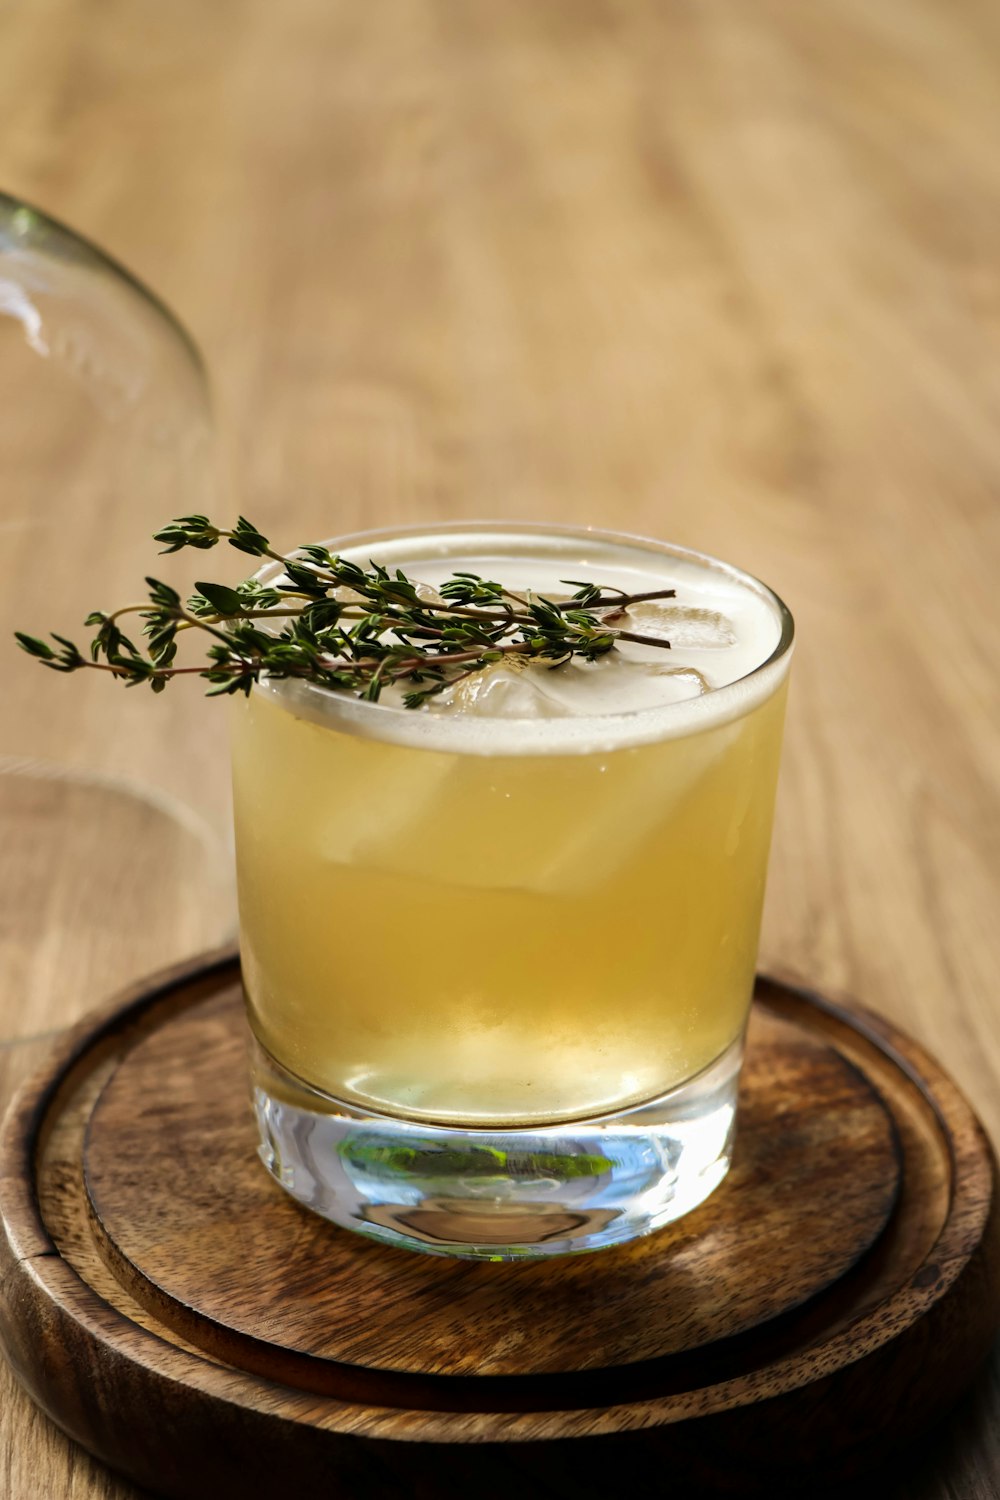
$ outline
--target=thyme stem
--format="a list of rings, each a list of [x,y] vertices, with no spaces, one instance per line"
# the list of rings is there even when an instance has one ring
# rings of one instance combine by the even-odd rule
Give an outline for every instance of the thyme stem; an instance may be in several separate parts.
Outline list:
[[[148,600],[90,614],[85,623],[95,631],[87,656],[68,638],[52,634],[54,644],[17,631],[19,645],[46,666],[61,673],[94,667],[134,685],[145,681],[157,693],[175,676],[199,675],[209,683],[209,694],[248,693],[258,679],[300,678],[377,701],[387,683],[407,683],[404,705],[416,709],[432,696],[507,658],[530,658],[556,670],[575,658],[592,663],[625,641],[669,650],[669,640],[618,626],[634,604],[674,597],[674,590],[664,588],[629,594],[613,586],[565,580],[575,591],[570,598],[556,601],[466,572],[456,572],[428,598],[411,578],[373,562],[367,570],[317,544],[306,544],[287,556],[275,550],[258,528],[241,516],[233,529],[216,528],[204,515],[180,517],[155,534],[168,553],[187,547],[206,551],[223,541],[254,558],[270,558],[281,569],[269,582],[254,574],[235,587],[203,581],[186,604],[171,586],[148,577]],[[196,629],[208,637],[207,659],[198,665],[176,665],[178,638]],[[147,648],[143,651],[124,635],[119,621],[132,613],[141,616]]]

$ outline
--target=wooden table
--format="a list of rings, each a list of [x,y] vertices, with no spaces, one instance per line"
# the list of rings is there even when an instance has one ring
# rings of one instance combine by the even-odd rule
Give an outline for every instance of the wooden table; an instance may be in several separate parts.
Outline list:
[[[827,4],[596,0],[397,0],[369,7],[336,0],[87,5],[80,0],[38,0],[0,13],[0,183],[109,247],[178,309],[208,352],[241,509],[285,541],[416,519],[491,516],[613,524],[721,553],[771,581],[795,609],[800,635],[761,963],[879,1008],[937,1051],[1000,1139],[1000,1009],[997,998],[998,573],[1000,550],[1000,10],[988,0],[832,0]],[[223,714],[178,691],[176,702],[122,709],[104,744],[101,695],[75,698],[72,711],[90,732],[44,757],[108,777],[81,785],[4,761],[3,900],[0,1091],[6,1097],[59,1030],[119,984],[230,932]],[[881,1487],[908,1500],[983,1500],[1000,1495],[998,1360],[906,1475]],[[0,1374],[0,1493],[14,1500],[135,1494],[64,1439]],[[105,517],[108,552],[131,553],[137,516]],[[25,517],[0,512],[0,541],[20,547]],[[58,531],[60,496],[49,496],[48,546]],[[48,602],[26,628],[61,624]],[[16,691],[32,664],[6,661]],[[115,780],[132,757],[133,793]]]

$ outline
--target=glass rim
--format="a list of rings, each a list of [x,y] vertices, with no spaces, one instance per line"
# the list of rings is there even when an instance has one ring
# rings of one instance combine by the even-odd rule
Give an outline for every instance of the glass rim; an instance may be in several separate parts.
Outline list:
[[[67,251],[82,253],[81,264],[89,264],[87,268],[120,281],[166,323],[177,336],[193,366],[207,388],[207,370],[202,352],[191,333],[171,307],[131,270],[96,242],[59,219],[24,199],[0,190],[0,257],[25,252],[65,257]]]
[[[639,534],[592,526],[517,520],[490,519],[486,520],[454,520],[365,529],[324,540],[318,544],[343,555],[367,544],[475,534],[563,538],[622,546],[684,560],[719,571],[766,599],[774,609],[779,626],[779,639],[767,657],[745,674],[693,698],[601,715],[578,716],[570,721],[576,725],[607,726],[677,720],[693,717],[692,706],[712,704],[715,711],[702,710],[708,722],[684,732],[691,733],[741,717],[740,700],[745,698],[747,685],[774,670],[791,652],[795,638],[794,615],[779,594],[757,576],[710,553]],[[341,690],[318,684],[263,678],[256,684],[291,711],[291,698],[299,705],[327,702],[338,707],[335,714],[316,714],[313,721],[351,732],[344,719],[357,715],[369,734],[378,722],[431,718],[399,705],[367,702]],[[442,732],[426,736],[372,735],[417,748],[426,737],[428,748],[443,749],[449,737],[458,738],[456,720],[433,715]],[[503,716],[488,722],[529,732],[547,724],[552,739],[551,721]],[[638,740],[611,735],[608,749],[672,736],[666,727],[662,735],[641,735]],[[271,559],[253,575],[264,582],[280,575],[281,565]],[[567,746],[536,747],[544,753],[566,753]],[[721,699],[728,697],[734,711],[718,713]],[[481,734],[484,720],[476,719]],[[516,753],[531,753],[531,746]]]

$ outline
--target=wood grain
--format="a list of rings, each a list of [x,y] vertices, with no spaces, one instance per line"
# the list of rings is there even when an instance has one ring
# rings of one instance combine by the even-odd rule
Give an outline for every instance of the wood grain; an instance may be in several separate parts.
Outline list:
[[[134,1500],[143,1493],[131,1483],[110,1470],[78,1445],[70,1442],[42,1410],[27,1397],[6,1360],[0,1358],[0,1495],[16,1500],[32,1500],[43,1495],[57,1500]],[[37,1040],[0,1047],[0,1109],[5,1109],[17,1088],[35,1071],[51,1048],[51,1041]]]
[[[842,1277],[881,1235],[900,1191],[894,1126],[872,1084],[828,1047],[763,1012],[754,1019],[741,1098],[739,1155],[710,1212],[692,1214],[664,1233],[639,1242],[629,1257],[577,1257],[543,1266],[477,1267],[380,1249],[313,1220],[274,1187],[256,1159],[256,1132],[247,1098],[247,1049],[242,996],[236,989],[153,1031],[119,1066],[91,1110],[84,1156],[87,1188],[102,1242],[133,1296],[182,1307],[203,1327],[207,1319],[258,1343],[367,1369],[442,1375],[516,1375],[571,1372],[634,1364],[729,1338],[791,1310]]]
[[[877,1005],[938,1054],[1000,1136],[1000,1011],[996,999],[999,724],[997,695],[1000,407],[1000,17],[989,0],[839,0],[809,8],[784,0],[625,5],[618,0],[398,1],[387,7],[314,0],[85,4],[83,0],[36,0],[0,14],[0,182],[105,243],[178,306],[210,354],[241,507],[283,536],[453,515],[603,520],[716,551],[760,573],[787,597],[799,620],[799,641],[762,951],[763,965]],[[68,880],[115,883],[122,947],[62,942],[63,895],[53,905],[46,951],[79,986],[52,982],[36,1026],[18,981],[0,989],[0,1038],[48,1029],[128,976],[223,933],[229,917],[204,899],[205,934],[181,921],[147,962],[137,924],[149,921],[148,892],[117,878],[124,835],[119,827]],[[227,786],[218,719],[210,732],[193,697],[171,708],[169,734],[148,730],[150,703],[125,701],[122,740],[102,743],[99,695],[45,751],[164,791],[222,830]],[[998,1362],[899,1494],[909,1500],[995,1500],[1000,1493],[1000,1366]],[[0,1405],[0,1488],[14,1500],[125,1494],[6,1389]],[[8,973],[31,974],[45,917],[12,862],[4,862],[1,906],[13,932],[32,913],[23,948],[4,948]],[[116,513],[107,542],[132,569],[150,519],[141,509]],[[77,498],[70,485],[45,499],[56,532]],[[3,510],[0,539],[6,545],[34,517]],[[22,702],[52,703],[34,686]]]
[[[21,1093],[0,1135],[0,1339],[21,1380],[78,1440],[172,1500],[243,1494],[246,1451],[253,1451],[256,1491],[267,1496],[336,1479],[371,1497],[473,1493],[498,1500],[527,1473],[540,1494],[596,1493],[618,1466],[669,1472],[673,1481],[739,1495],[803,1483],[803,1463],[844,1481],[922,1430],[981,1362],[1000,1319],[1000,1216],[995,1159],[964,1099],[931,1059],[893,1027],[772,981],[759,981],[746,1075],[741,1167],[688,1222],[598,1257],[525,1266],[449,1265],[443,1275],[437,1262],[356,1241],[289,1202],[253,1163],[233,1078],[244,1022],[234,989],[235,962],[224,957],[171,971],[81,1024]],[[822,1213],[801,1216],[820,1170],[828,1188]],[[191,1172],[191,1131],[200,1134],[202,1173]],[[724,1282],[721,1306],[705,1314],[714,1277]],[[217,1064],[217,1089],[205,1089],[204,1057]],[[741,1269],[726,1263],[733,1236],[742,1243]],[[864,1149],[832,1144],[847,1126]],[[706,1300],[687,1272],[693,1250]],[[201,1086],[184,1091],[183,1059]],[[535,1338],[512,1341],[521,1321]],[[187,1160],[175,1183],[174,1153]]]
[[[143,971],[151,958],[166,963],[223,938],[227,928],[232,874],[223,848],[187,809],[146,792],[30,764],[16,772],[0,770],[0,889],[16,896],[0,918],[0,971],[3,977],[6,1039],[43,1034],[66,1025]]]

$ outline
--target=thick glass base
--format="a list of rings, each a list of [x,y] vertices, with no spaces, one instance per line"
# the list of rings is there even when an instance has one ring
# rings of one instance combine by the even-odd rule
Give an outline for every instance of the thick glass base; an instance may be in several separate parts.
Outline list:
[[[723,1179],[730,1163],[742,1043],[737,1041],[701,1074],[658,1098],[620,1113],[544,1126],[467,1128],[411,1122],[367,1112],[310,1089],[254,1043],[253,1090],[261,1141],[258,1153],[273,1176],[298,1201],[338,1225],[395,1246],[467,1258],[506,1260],[591,1251],[646,1235],[697,1207]]]

